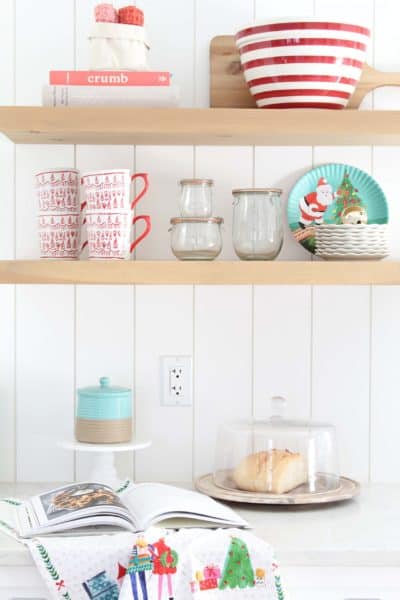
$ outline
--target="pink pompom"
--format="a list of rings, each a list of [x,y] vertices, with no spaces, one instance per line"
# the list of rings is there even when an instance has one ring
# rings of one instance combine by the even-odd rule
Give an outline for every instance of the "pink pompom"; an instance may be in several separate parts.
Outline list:
[[[118,14],[116,10],[112,4],[106,3],[96,5],[95,10],[95,18],[96,22],[101,22],[118,23]]]

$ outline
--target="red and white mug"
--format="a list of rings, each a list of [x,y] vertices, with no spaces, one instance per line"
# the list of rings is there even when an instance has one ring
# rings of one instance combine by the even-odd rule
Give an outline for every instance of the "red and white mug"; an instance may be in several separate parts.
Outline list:
[[[80,250],[80,212],[76,213],[43,213],[38,216],[38,223],[40,254],[40,258],[51,259],[64,259],[75,260],[79,258]]]
[[[139,215],[133,218],[130,212],[126,211],[118,212],[94,212],[86,214],[87,239],[81,247],[88,246],[89,260],[108,259],[127,259],[136,247],[151,231],[151,218],[147,215]],[[130,243],[131,233],[132,226],[141,220],[145,221],[145,230],[134,241]]]
[[[80,204],[80,174],[78,170],[73,168],[61,168],[57,169],[49,169],[40,171],[35,174],[35,179],[38,202],[38,209],[40,213],[79,213],[81,209]]]
[[[83,188],[83,205],[89,213],[109,211],[109,212],[128,211],[132,211],[141,198],[145,195],[149,188],[148,173],[138,173],[131,176],[129,169],[113,169],[86,173],[82,175],[81,181]],[[131,183],[138,179],[143,179],[143,188],[131,201]]]

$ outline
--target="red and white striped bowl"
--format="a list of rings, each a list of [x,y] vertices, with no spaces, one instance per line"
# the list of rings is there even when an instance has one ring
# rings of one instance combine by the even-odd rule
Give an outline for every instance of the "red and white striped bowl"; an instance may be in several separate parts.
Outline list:
[[[268,108],[325,108],[340,109],[345,107],[360,78],[369,39],[369,30],[363,26],[308,18],[274,21],[248,27],[237,33],[236,40],[246,81],[259,107]]]

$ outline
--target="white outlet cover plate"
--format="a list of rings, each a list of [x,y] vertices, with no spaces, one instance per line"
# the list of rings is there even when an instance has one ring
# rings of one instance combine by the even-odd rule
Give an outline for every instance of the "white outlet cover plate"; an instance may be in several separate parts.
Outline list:
[[[161,402],[161,406],[192,406],[192,356],[160,356]],[[174,377],[173,370],[179,371],[179,379],[178,386],[174,385],[178,382],[171,381],[171,377]]]

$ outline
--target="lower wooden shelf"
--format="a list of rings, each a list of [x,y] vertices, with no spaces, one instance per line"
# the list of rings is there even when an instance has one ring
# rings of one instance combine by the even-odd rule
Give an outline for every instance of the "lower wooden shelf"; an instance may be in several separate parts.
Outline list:
[[[191,262],[169,261],[84,261],[11,260],[0,262],[0,284],[117,284],[128,285],[137,284],[156,285],[194,284],[225,285],[310,285],[400,285],[400,261],[358,261],[344,262],[298,261],[246,262],[237,261]]]

